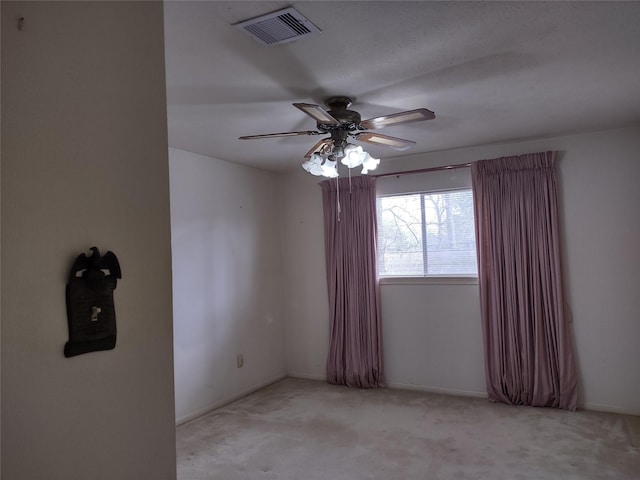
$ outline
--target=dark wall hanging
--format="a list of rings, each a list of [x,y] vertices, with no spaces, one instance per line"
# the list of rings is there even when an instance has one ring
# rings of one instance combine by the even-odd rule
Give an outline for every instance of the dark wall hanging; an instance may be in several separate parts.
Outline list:
[[[70,357],[94,351],[115,349],[116,339],[116,325],[113,292],[117,284],[117,279],[121,278],[121,272],[118,260],[115,254],[109,251],[102,257],[97,247],[91,247],[92,254],[88,257],[84,254],[79,255],[74,262],[70,272],[66,292],[66,298],[69,339],[64,348],[64,357]]]

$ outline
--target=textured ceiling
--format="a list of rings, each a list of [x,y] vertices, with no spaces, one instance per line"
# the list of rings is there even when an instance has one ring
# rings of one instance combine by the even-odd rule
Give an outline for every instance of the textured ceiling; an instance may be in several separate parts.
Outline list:
[[[472,2],[382,1],[360,2],[344,1],[257,2],[165,1],[165,31],[169,138],[170,146],[230,161],[278,171],[299,167],[307,150],[321,137],[298,137],[239,141],[238,136],[297,130],[315,130],[315,122],[290,104],[296,101],[321,104],[328,95],[349,95],[355,100],[351,108],[360,112],[363,119],[423,106],[437,113],[434,120],[386,128],[379,132],[418,142],[409,153],[366,145],[371,154],[383,159],[450,148],[605,129],[640,123],[640,2]],[[269,48],[259,44],[231,24],[292,5],[321,29],[323,33]]]

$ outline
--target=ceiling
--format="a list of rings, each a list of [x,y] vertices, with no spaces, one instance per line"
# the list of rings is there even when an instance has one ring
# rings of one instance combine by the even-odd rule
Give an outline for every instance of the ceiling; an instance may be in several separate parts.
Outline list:
[[[329,95],[346,95],[355,99],[351,109],[359,111],[364,119],[423,106],[435,112],[435,120],[385,128],[382,133],[418,142],[408,153],[365,144],[372,156],[384,159],[459,147],[607,129],[640,123],[640,2],[510,2],[344,1],[269,1],[165,1],[165,34],[169,143],[172,147],[270,170],[283,171],[299,167],[306,152],[321,138],[308,136],[240,141],[238,136],[297,130],[315,130],[315,121],[292,106],[292,102],[321,103]],[[268,47],[260,44],[231,24],[293,6],[323,31],[290,43]]]

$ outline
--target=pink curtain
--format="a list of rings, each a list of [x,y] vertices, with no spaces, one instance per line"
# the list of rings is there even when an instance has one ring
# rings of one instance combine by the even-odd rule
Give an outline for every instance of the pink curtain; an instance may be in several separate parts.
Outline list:
[[[555,151],[475,162],[471,166],[477,241],[478,269],[485,356],[487,391],[491,400],[512,404],[554,407],[575,410],[577,401],[577,384],[570,328],[565,313],[564,304],[555,169]]]
[[[327,180],[320,183],[323,192],[326,262],[330,315],[330,347],[327,362],[327,378],[329,383],[364,388],[379,387],[382,382],[382,363],[381,322],[379,304],[379,290],[377,274],[377,227],[375,181],[373,177],[361,177]]]

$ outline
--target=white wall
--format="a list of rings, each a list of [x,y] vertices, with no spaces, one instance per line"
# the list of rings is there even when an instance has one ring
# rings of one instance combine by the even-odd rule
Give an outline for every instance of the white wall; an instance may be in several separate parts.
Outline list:
[[[305,378],[322,379],[326,378],[325,366],[328,349],[329,326],[328,321],[328,304],[325,263],[322,195],[318,177],[312,176],[300,169],[282,176],[282,211],[284,220],[282,246],[284,262],[283,303],[283,311],[286,321],[285,325],[287,372],[290,376]]]
[[[176,419],[180,423],[285,376],[284,335],[281,313],[281,219],[278,178],[276,174],[171,148],[169,152],[170,164],[173,268]],[[236,362],[238,353],[244,356],[244,365],[239,369]]]
[[[100,479],[110,480],[175,479],[175,440],[172,362],[171,262],[162,4],[157,2],[2,2],[2,268],[2,478],[13,480]],[[65,280],[75,257],[94,245],[118,254],[123,276],[115,292],[118,337],[116,349],[65,358],[62,349],[68,337],[65,303]],[[18,16],[26,18],[23,32],[15,28]]]
[[[580,378],[580,404],[594,409],[640,413],[640,349],[637,342],[640,337],[640,296],[638,290],[640,275],[640,257],[636,246],[640,244],[640,190],[637,186],[640,176],[640,128],[632,128],[530,141],[466,148],[382,162],[381,171],[406,170],[430,166],[464,163],[487,158],[550,150],[561,150],[559,165],[561,213],[564,228],[565,278],[569,303],[573,313],[573,325]],[[381,287],[386,379],[390,385],[480,395],[485,392],[482,346],[477,285],[409,285],[387,284]],[[284,288],[293,299],[285,304],[288,372],[302,377],[323,378],[328,339],[321,194],[316,179],[294,171],[283,178],[283,203],[285,207],[285,245],[288,250]]]

